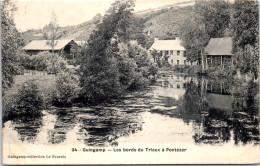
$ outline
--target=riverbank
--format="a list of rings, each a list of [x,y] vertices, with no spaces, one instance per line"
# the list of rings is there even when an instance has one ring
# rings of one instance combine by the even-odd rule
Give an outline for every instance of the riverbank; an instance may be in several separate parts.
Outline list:
[[[211,67],[207,69],[202,69],[201,66],[193,65],[195,66],[188,66],[181,65],[177,66],[164,66],[158,70],[161,72],[171,72],[183,74],[187,76],[206,76],[214,78],[215,77],[232,77],[236,75],[237,73],[235,69],[227,68],[222,69],[214,67]]]

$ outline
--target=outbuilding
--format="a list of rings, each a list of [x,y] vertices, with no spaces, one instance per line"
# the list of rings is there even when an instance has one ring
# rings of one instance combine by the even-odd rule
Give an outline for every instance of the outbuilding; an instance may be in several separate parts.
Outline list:
[[[206,63],[208,67],[217,67],[224,68],[229,67],[234,64],[233,63],[232,44],[232,38],[230,37],[227,37],[223,38],[211,38],[205,50],[206,54]]]
[[[23,48],[24,51],[30,55],[34,55],[37,54],[42,51],[47,51],[52,52],[52,51],[67,58],[71,57],[75,57],[71,54],[74,54],[78,47],[77,43],[73,40],[69,40],[55,40],[54,43],[54,47],[52,48],[50,40],[34,40],[32,41]]]

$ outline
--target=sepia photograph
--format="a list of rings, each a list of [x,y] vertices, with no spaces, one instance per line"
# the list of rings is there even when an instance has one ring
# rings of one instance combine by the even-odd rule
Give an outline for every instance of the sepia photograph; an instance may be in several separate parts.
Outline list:
[[[259,70],[259,0],[1,0],[1,21],[2,133],[2,164],[12,165],[69,164],[241,164],[260,164],[260,155]]]

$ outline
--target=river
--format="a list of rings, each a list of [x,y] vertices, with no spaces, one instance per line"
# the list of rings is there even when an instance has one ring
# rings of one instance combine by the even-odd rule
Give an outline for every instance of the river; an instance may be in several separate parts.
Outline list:
[[[80,143],[90,147],[112,147],[142,143],[150,144],[167,143],[201,145],[221,145],[230,144],[238,146],[248,144],[255,145],[259,145],[260,141],[259,130],[259,116],[258,103],[253,99],[255,94],[241,91],[227,80],[221,79],[211,79],[191,77],[186,77],[180,74],[170,73],[165,73],[160,76],[155,84],[140,92],[135,92],[130,94],[119,100],[115,100],[111,103],[105,103],[98,106],[86,107],[59,108],[53,107],[43,111],[43,116],[39,118],[19,118],[5,122],[3,130],[12,135],[13,139],[26,144],[49,145],[70,145]],[[258,87],[254,86],[252,91],[258,91]]]

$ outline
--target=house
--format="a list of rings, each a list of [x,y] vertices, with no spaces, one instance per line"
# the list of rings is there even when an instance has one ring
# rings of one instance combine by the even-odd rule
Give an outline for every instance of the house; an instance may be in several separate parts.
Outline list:
[[[27,53],[31,55],[33,55],[37,54],[42,51],[47,51],[51,52],[53,51],[58,54],[63,55],[68,58],[69,57],[75,57],[71,54],[74,54],[73,50],[76,50],[78,46],[76,42],[73,40],[55,40],[54,42],[55,44],[53,49],[50,44],[50,40],[34,40],[32,41],[24,47],[22,49]]]
[[[208,44],[205,49],[206,63],[208,67],[218,67],[222,68],[229,67],[234,64],[233,63],[232,44],[232,38],[230,37],[227,37],[223,38],[211,38]]]
[[[156,51],[161,54],[161,60],[164,59],[171,65],[190,65],[190,64],[185,56],[186,50],[185,52],[185,48],[181,45],[181,42],[179,38],[177,38],[174,40],[160,40],[156,38],[155,37],[153,45],[151,46],[149,50],[152,51]]]

